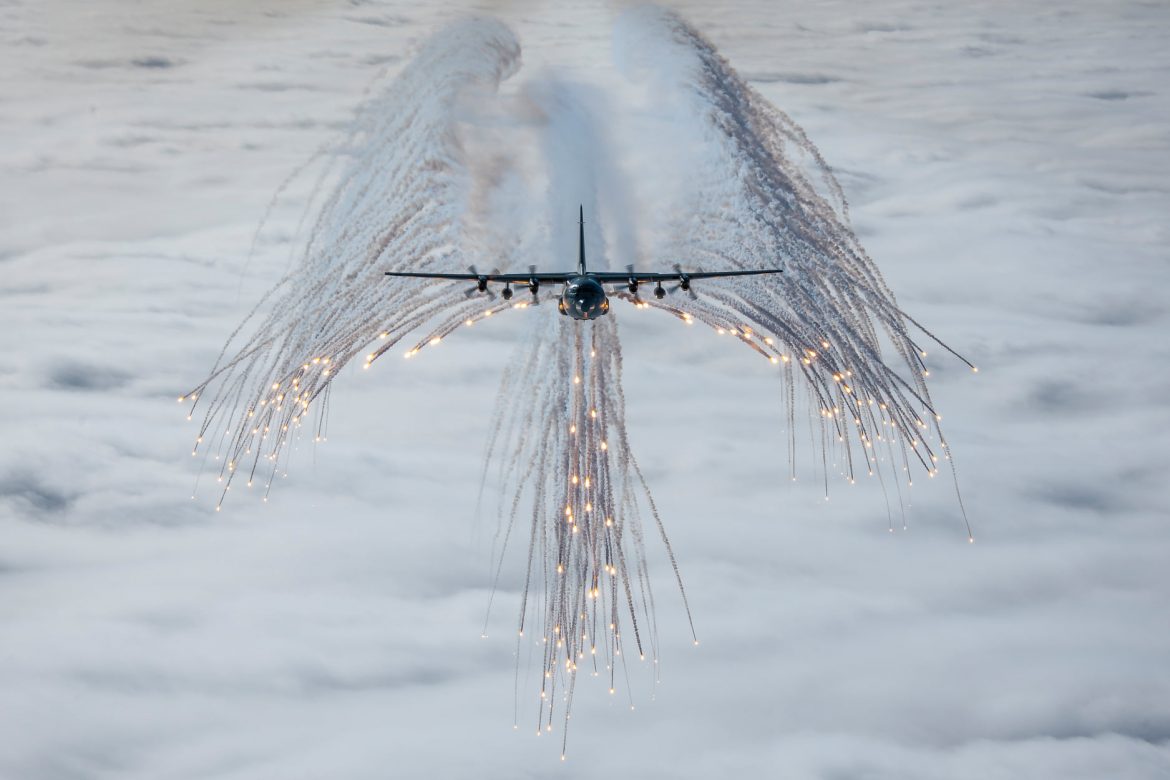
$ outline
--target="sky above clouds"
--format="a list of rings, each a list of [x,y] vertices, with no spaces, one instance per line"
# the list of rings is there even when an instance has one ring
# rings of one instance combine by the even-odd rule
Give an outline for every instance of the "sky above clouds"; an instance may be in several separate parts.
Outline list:
[[[789,483],[778,376],[750,352],[656,314],[620,307],[629,433],[678,557],[701,645],[694,647],[664,553],[648,543],[657,601],[659,671],[632,666],[627,696],[585,679],[575,697],[567,761],[560,763],[560,738],[533,737],[526,703],[514,732],[513,697],[531,692],[525,647],[517,686],[514,630],[524,551],[509,558],[482,637],[492,578],[493,516],[476,512],[482,458],[501,367],[535,311],[514,312],[415,359],[344,372],[335,385],[327,444],[300,448],[268,504],[241,494],[215,514],[212,494],[190,500],[199,465],[187,455],[195,431],[174,399],[203,378],[229,332],[285,268],[312,179],[288,178],[346,127],[367,89],[385,85],[427,33],[470,7],[365,2],[79,3],[12,3],[0,10],[0,692],[0,776],[19,778],[702,777],[744,774],[798,778],[1161,778],[1170,774],[1170,534],[1164,485],[1170,188],[1170,57],[1164,44],[1170,13],[1161,3],[916,4],[911,2],[676,5],[759,91],[803,126],[843,183],[858,235],[907,311],[980,367],[980,374],[932,353],[931,380],[978,543],[968,545],[950,480],[916,481],[905,530],[892,533],[877,485],[835,486],[827,503],[811,466]],[[610,32],[618,6],[582,2],[483,4],[517,31],[525,63],[514,83],[546,73],[602,84],[614,67]]]

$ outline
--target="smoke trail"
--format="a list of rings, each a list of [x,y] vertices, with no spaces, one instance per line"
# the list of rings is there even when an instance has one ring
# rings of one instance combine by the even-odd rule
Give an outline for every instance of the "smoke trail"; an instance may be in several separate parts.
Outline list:
[[[615,47],[630,78],[655,78],[656,93],[692,127],[708,153],[694,163],[689,186],[664,213],[676,215],[657,251],[693,269],[728,270],[783,266],[785,274],[742,278],[704,287],[703,297],[650,303],[690,322],[697,320],[730,335],[783,369],[788,408],[789,452],[794,455],[799,387],[819,424],[823,464],[833,455],[849,482],[860,472],[906,471],[901,479],[912,485],[911,464],[934,476],[939,458],[950,458],[926,384],[925,352],[910,333],[906,316],[849,226],[846,201],[828,166],[797,124],[748,86],[706,38],[672,11],[652,7],[626,12],[617,25]],[[883,341],[899,358],[891,366],[882,359]]]
[[[596,270],[636,263],[638,256],[636,229],[637,211],[629,196],[631,189],[617,163],[619,150],[603,119],[621,111],[600,89],[554,75],[530,84],[526,91],[528,99],[543,118],[541,141],[544,167],[548,174],[548,187],[543,196],[550,205],[551,257],[562,257],[565,268],[576,262],[569,250],[576,245],[578,207],[583,206],[587,217],[585,226],[590,268]],[[612,238],[613,264],[609,262],[610,243],[606,236]]]
[[[519,46],[508,28],[487,18],[459,22],[436,34],[384,93],[364,105],[334,162],[341,168],[335,188],[323,201],[298,267],[273,288],[231,336],[210,376],[187,396],[207,406],[197,441],[219,461],[220,504],[241,472],[269,488],[295,434],[316,410],[315,438],[323,438],[329,387],[338,371],[364,350],[366,367],[415,330],[425,334],[405,355],[508,308],[539,304],[539,298],[490,303],[446,282],[384,283],[384,270],[459,271],[482,256],[507,267],[570,267],[574,211],[586,206],[590,268],[677,261],[689,269],[726,270],[784,267],[784,275],[745,277],[704,285],[702,298],[680,294],[661,300],[615,290],[611,296],[713,327],[781,367],[794,476],[797,419],[812,419],[827,489],[829,457],[842,464],[844,477],[893,471],[897,487],[915,465],[934,476],[939,457],[950,459],[925,382],[925,356],[896,301],[850,228],[844,195],[819,153],[796,124],[749,88],[707,40],[673,12],[648,7],[625,14],[616,28],[616,53],[631,80],[654,79],[652,116],[666,115],[675,135],[656,139],[656,153],[678,171],[667,196],[645,207],[615,161],[619,151],[608,125],[615,96],[555,76],[530,84],[523,93],[523,122],[540,133],[538,175],[518,149],[480,149],[457,133],[455,111],[469,96],[490,94],[519,67]],[[592,322],[570,321],[541,304],[523,345],[504,371],[484,465],[503,487],[500,521],[505,543],[527,532],[527,568],[516,639],[541,655],[537,730],[550,731],[558,711],[566,726],[580,674],[607,678],[612,693],[626,677],[629,653],[657,660],[657,639],[642,520],[652,520],[682,589],[682,582],[660,518],[626,436],[618,314]],[[898,358],[886,363],[883,346]]]
[[[592,322],[574,322],[558,316],[533,319],[530,337],[505,368],[486,460],[497,467],[496,481],[505,487],[501,518],[506,542],[528,520],[527,570],[519,618],[517,660],[525,643],[536,648],[542,658],[536,731],[551,731],[560,705],[564,747],[573,696],[580,675],[604,678],[612,695],[627,677],[626,660],[632,652],[652,670],[657,660],[657,640],[642,521],[648,513],[670,558],[680,592],[683,586],[665,531],[626,437],[621,348],[615,316]],[[526,93],[543,118],[541,132],[552,238],[544,256],[564,258],[557,267],[571,267],[576,206],[584,203],[586,219],[586,242],[590,268],[607,268],[609,260],[601,225],[617,238],[617,251],[633,262],[637,252],[632,210],[622,197],[628,188],[614,165],[615,150],[599,119],[608,110],[605,101],[595,91],[562,79],[549,79],[532,86]]]
[[[415,329],[427,334],[405,353],[408,357],[455,330],[530,301],[498,302],[484,309],[481,299],[447,283],[387,284],[384,270],[459,270],[475,257],[475,246],[504,265],[520,265],[529,256],[566,257],[565,218],[581,202],[597,213],[599,186],[618,187],[593,104],[601,98],[570,82],[549,80],[532,85],[528,97],[542,116],[551,237],[507,236],[495,230],[492,215],[533,212],[528,186],[517,173],[515,155],[468,156],[455,130],[454,109],[469,86],[490,90],[516,69],[520,51],[512,34],[501,23],[477,20],[458,23],[435,35],[386,92],[364,105],[347,140],[345,166],[311,230],[299,267],[274,287],[230,338],[210,376],[186,397],[208,403],[193,455],[208,437],[219,466],[219,507],[241,472],[250,488],[261,477],[266,495],[295,435],[316,406],[315,440],[323,438],[329,387],[337,372],[372,343],[366,367]],[[579,328],[564,322],[546,305],[551,318],[535,319],[529,342],[519,349],[524,361],[506,371],[490,453],[511,496],[509,527],[518,520],[526,495],[531,501],[529,566],[518,631],[542,637],[540,722],[551,731],[556,703],[562,700],[567,721],[579,665],[607,675],[611,691],[626,652],[656,655],[656,637],[641,523],[642,508],[648,505],[660,534],[663,530],[625,436],[620,344],[613,321]],[[634,252],[629,215],[622,208],[609,220],[627,252]],[[590,223],[590,254],[598,268],[606,263],[600,223]]]
[[[617,691],[619,669],[633,651],[639,660],[657,659],[657,642],[642,523],[644,509],[648,509],[662,542],[670,549],[662,524],[626,437],[622,385],[622,356],[615,319],[568,327],[535,323],[533,337],[509,364],[500,388],[499,417],[489,453],[499,469],[499,479],[512,493],[504,517],[510,535],[529,516],[528,569],[521,604],[519,643],[534,641],[543,657],[537,730],[551,731],[558,701],[563,702],[566,727],[579,673],[607,678],[610,693]]]
[[[460,219],[470,187],[454,128],[454,108],[468,92],[491,90],[518,68],[520,51],[512,31],[497,21],[480,18],[456,22],[434,36],[384,93],[372,99],[359,111],[337,161],[344,165],[337,187],[323,203],[298,267],[270,290],[230,337],[209,377],[186,396],[197,404],[206,399],[207,407],[193,453],[206,443],[219,463],[220,505],[239,474],[245,474],[248,488],[261,479],[266,493],[288,452],[292,434],[307,423],[310,410],[316,406],[315,439],[324,437],[328,389],[333,376],[369,344],[375,345],[364,361],[367,367],[413,329],[431,324],[430,340],[442,337],[466,320],[484,316],[483,305],[448,285],[386,285],[382,273],[393,269],[461,270],[474,256]]]

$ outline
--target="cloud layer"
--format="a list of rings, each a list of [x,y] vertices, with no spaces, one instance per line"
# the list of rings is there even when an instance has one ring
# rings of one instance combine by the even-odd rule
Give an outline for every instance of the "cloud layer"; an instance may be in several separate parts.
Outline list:
[[[658,605],[661,669],[631,675],[632,700],[611,701],[602,682],[577,691],[568,762],[558,763],[558,746],[512,730],[512,609],[500,608],[479,638],[489,593],[492,526],[473,519],[483,444],[499,371],[533,311],[508,316],[411,362],[341,377],[327,446],[294,452],[289,475],[267,505],[241,500],[219,512],[188,498],[197,467],[182,462],[191,431],[173,398],[199,378],[246,307],[283,272],[307,187],[295,183],[276,204],[252,262],[242,261],[274,189],[344,125],[378,67],[395,70],[417,40],[461,9],[329,4],[200,6],[176,2],[131,13],[118,4],[48,21],[21,4],[5,9],[0,207],[0,385],[4,399],[0,481],[0,774],[22,777],[189,777],[582,776],[701,777],[734,773],[795,777],[1164,777],[1170,766],[1166,500],[1159,475],[1164,402],[1167,175],[1165,11],[1148,5],[913,9],[905,3],[776,11],[772,5],[682,9],[764,94],[804,125],[842,181],[860,237],[906,308],[981,365],[980,376],[940,363],[931,375],[979,542],[967,546],[948,486],[916,483],[906,533],[889,534],[880,489],[862,484],[824,499],[809,470],[783,489],[785,421],[772,367],[718,339],[641,310],[622,320],[630,431],[682,565],[701,646],[692,647],[681,602],[665,588]],[[544,10],[520,4],[500,10],[525,42],[525,70],[554,62],[583,82],[610,66],[610,9]],[[519,594],[521,560],[500,583],[499,605]],[[669,563],[651,550],[651,576],[669,582]]]

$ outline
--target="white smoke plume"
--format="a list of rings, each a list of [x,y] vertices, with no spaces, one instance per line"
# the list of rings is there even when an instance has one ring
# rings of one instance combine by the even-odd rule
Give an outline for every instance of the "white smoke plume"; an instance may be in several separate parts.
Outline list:
[[[827,490],[832,461],[848,481],[869,473],[899,491],[916,472],[934,475],[949,456],[925,382],[925,353],[911,331],[912,325],[850,228],[844,194],[817,150],[795,123],[750,88],[706,38],[675,13],[651,7],[623,14],[615,34],[615,53],[630,84],[607,92],[558,75],[543,75],[510,100],[485,98],[519,68],[519,45],[505,25],[483,18],[459,22],[437,33],[385,92],[364,106],[337,155],[336,188],[324,199],[297,268],[272,289],[229,340],[219,362],[188,398],[206,406],[197,444],[219,460],[219,501],[241,482],[268,490],[298,430],[312,422],[312,436],[322,437],[329,386],[338,371],[364,352],[366,368],[413,332],[423,333],[405,355],[511,307],[529,308],[541,298],[489,303],[466,287],[441,281],[386,282],[383,271],[462,271],[469,265],[543,269],[572,245],[578,204],[588,214],[586,240],[592,269],[638,264],[645,270],[739,270],[782,267],[784,274],[722,280],[660,299],[618,290],[610,294],[642,308],[655,307],[689,325],[706,324],[779,366],[787,406],[790,461],[795,465],[797,421],[810,419]],[[528,567],[518,623],[518,649],[533,647],[542,656],[537,731],[551,731],[558,713],[566,722],[579,676],[604,677],[611,693],[625,684],[629,654],[656,661],[658,650],[642,520],[651,521],[682,585],[662,522],[626,436],[618,312],[593,322],[570,321],[546,303],[533,310],[527,337],[504,372],[484,470],[505,489],[500,515],[505,543],[527,537]],[[641,198],[619,159],[641,156],[644,167],[666,160],[678,171],[667,200]],[[459,128],[478,109],[502,119],[479,140],[460,135]],[[649,145],[636,136],[664,119],[673,130]],[[623,95],[650,83],[640,108]],[[624,154],[623,144],[638,144],[639,155]]]
[[[912,484],[914,466],[932,476],[949,455],[927,387],[926,353],[911,332],[910,326],[954,354],[901,310],[879,271],[851,231],[844,194],[822,156],[798,125],[749,87],[707,39],[674,12],[650,7],[628,12],[618,24],[616,50],[626,55],[623,67],[632,79],[653,80],[659,109],[671,115],[674,127],[688,128],[693,135],[687,147],[704,150],[688,162],[688,187],[674,190],[676,201],[657,212],[672,216],[655,251],[691,269],[731,270],[782,266],[785,274],[747,277],[704,287],[704,295],[671,306],[648,300],[689,323],[698,320],[736,339],[782,368],[788,401],[790,463],[795,464],[798,393],[806,400],[813,419],[818,420],[826,492],[831,454],[849,482],[862,473]],[[883,359],[883,339],[897,359]]]
[[[416,328],[432,323],[432,339],[441,337],[484,308],[448,285],[386,285],[383,272],[398,269],[456,271],[474,260],[463,218],[471,184],[455,133],[456,107],[469,92],[492,90],[519,67],[520,50],[512,31],[497,21],[479,18],[458,22],[434,36],[384,93],[370,100],[357,115],[350,132],[331,162],[342,168],[337,186],[321,205],[298,266],[270,290],[231,336],[210,376],[184,397],[207,406],[194,452],[206,444],[219,462],[220,503],[234,485],[262,482],[266,494],[296,432],[312,419],[317,439],[324,434],[329,383],[344,366],[371,344],[367,365]]]

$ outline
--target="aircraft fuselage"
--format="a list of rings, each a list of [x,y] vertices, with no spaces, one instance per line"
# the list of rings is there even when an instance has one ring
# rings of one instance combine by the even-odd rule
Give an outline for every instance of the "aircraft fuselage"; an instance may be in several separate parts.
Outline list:
[[[587,275],[573,277],[567,281],[558,302],[558,309],[562,314],[578,320],[589,320],[596,319],[608,313],[610,305],[602,284],[597,279]]]

